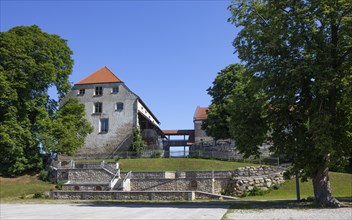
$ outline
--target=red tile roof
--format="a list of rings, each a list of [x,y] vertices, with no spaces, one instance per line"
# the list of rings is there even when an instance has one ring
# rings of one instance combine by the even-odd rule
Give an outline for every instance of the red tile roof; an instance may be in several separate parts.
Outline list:
[[[194,116],[194,120],[203,120],[207,119],[207,112],[208,108],[206,107],[200,107],[198,106],[195,112]]]
[[[105,66],[100,69],[92,74],[88,76],[82,80],[76,83],[76,85],[87,84],[109,83],[117,83],[122,82],[118,77]]]
[[[187,142],[187,146],[188,144],[189,146],[193,144],[194,144],[195,140],[195,130],[163,130],[163,134],[164,132],[165,136],[170,135],[170,136],[175,135],[189,135]]]
[[[163,130],[163,133],[166,135],[189,135],[195,132],[193,131],[195,130]]]

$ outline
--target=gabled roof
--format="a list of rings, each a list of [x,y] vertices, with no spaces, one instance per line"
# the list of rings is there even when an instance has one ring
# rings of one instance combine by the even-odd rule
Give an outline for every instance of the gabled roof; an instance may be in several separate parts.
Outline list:
[[[207,119],[207,112],[208,108],[206,107],[200,107],[198,106],[195,112],[194,116],[194,120],[203,120]]]
[[[88,76],[82,80],[76,83],[76,85],[89,84],[109,83],[117,83],[122,82],[118,77],[105,66]]]

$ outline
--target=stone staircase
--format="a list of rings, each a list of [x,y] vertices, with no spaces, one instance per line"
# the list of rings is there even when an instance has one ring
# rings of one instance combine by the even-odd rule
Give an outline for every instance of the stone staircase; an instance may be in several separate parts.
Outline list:
[[[57,171],[57,181],[66,181],[66,183],[62,185],[62,190],[77,191],[100,191],[119,190],[123,190],[117,186],[124,185],[120,183],[122,180],[120,175],[120,171],[118,163],[105,163],[104,161],[100,163],[78,163],[70,162],[68,167],[62,167],[58,166]]]

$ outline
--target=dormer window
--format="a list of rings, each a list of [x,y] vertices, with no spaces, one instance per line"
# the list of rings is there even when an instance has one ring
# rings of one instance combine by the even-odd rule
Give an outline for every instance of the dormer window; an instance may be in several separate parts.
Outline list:
[[[103,93],[103,88],[101,87],[95,87],[95,94],[93,95],[97,96],[101,96]]]
[[[113,87],[112,89],[112,93],[115,94],[119,92],[119,88],[117,87]]]
[[[85,89],[79,89],[78,94],[79,95],[84,95],[85,93]]]

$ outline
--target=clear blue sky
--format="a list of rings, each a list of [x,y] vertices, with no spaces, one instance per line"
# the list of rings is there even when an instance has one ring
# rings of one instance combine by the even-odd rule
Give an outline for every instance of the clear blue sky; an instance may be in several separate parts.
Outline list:
[[[162,129],[193,129],[193,116],[197,106],[207,107],[212,100],[205,90],[211,85],[218,72],[229,64],[239,62],[232,45],[233,40],[237,33],[235,26],[226,21],[231,13],[226,9],[231,1],[160,1],[120,1],[116,0],[104,1],[31,1],[1,0],[0,27],[2,32],[6,31],[13,27],[22,25],[26,26],[36,24],[45,32],[58,35],[67,40],[69,46],[73,52],[74,66],[70,81],[75,83],[102,67],[106,66],[112,71],[134,92],[139,95],[160,121]]]

